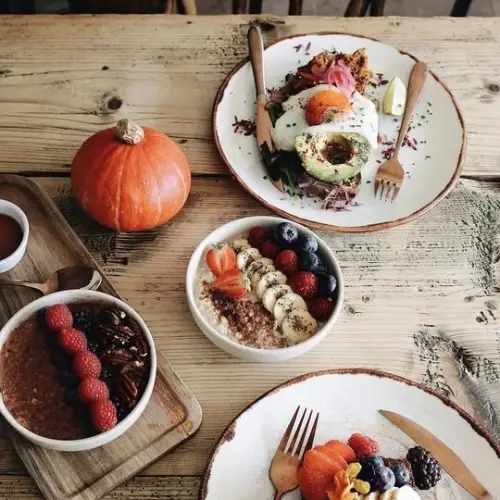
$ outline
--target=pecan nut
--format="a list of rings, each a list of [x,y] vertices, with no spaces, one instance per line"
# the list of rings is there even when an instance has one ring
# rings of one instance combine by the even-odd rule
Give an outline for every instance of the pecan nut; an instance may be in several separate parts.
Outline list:
[[[114,365],[124,365],[134,359],[134,355],[130,352],[123,349],[108,349],[101,357],[101,361]]]

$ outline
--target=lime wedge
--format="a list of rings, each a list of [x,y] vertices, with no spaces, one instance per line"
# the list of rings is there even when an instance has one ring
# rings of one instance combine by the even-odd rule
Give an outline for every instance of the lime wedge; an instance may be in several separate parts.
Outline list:
[[[394,77],[390,83],[385,95],[383,102],[383,109],[384,113],[395,116],[401,116],[403,113],[405,108],[406,100],[407,93],[405,85],[399,77]]]

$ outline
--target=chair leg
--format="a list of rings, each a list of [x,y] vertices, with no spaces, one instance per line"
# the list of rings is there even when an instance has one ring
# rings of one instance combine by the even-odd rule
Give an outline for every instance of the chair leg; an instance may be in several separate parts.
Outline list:
[[[181,14],[192,15],[196,15],[197,13],[197,9],[196,0],[177,0],[177,13]]]
[[[289,8],[288,15],[302,15],[303,1],[301,0],[290,0],[289,4]]]
[[[262,10],[263,0],[250,0],[249,5],[249,13],[252,14],[261,14]]]
[[[232,3],[232,13],[235,14],[246,14],[247,12],[247,1],[245,0],[233,0]]]
[[[351,0],[348,5],[344,15],[346,17],[361,17],[365,16],[369,6],[371,0]]]
[[[372,0],[372,2],[370,8],[370,16],[383,16],[384,12],[385,0]]]
[[[468,13],[472,0],[456,0],[454,4],[450,15],[454,17],[466,17]]]

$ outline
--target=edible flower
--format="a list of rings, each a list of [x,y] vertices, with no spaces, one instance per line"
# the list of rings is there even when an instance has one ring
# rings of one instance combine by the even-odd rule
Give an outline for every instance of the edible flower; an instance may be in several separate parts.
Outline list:
[[[358,475],[361,470],[361,465],[357,462],[348,465],[347,469],[340,471],[335,475],[333,489],[326,492],[329,500],[358,500],[361,495],[367,495],[370,491],[370,484],[357,478]]]

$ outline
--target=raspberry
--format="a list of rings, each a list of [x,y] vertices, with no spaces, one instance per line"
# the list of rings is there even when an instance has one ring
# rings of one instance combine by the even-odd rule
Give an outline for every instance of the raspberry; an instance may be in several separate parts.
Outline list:
[[[115,405],[108,399],[99,399],[91,404],[90,409],[92,423],[95,429],[99,432],[105,432],[116,426],[117,422],[117,410]]]
[[[361,458],[373,456],[378,454],[379,450],[378,443],[374,439],[367,436],[361,433],[355,433],[348,439],[348,445],[353,449],[356,454],[357,458]]]
[[[296,253],[292,250],[284,250],[279,253],[274,262],[275,267],[282,272],[287,276],[291,276],[298,271],[298,258]]]
[[[317,293],[318,289],[318,279],[314,273],[306,271],[301,271],[295,275],[290,278],[289,283],[293,291],[307,300],[314,298]]]
[[[57,304],[48,309],[45,314],[45,320],[48,327],[53,331],[57,331],[64,327],[71,327],[73,324],[73,317],[71,312],[66,305],[62,304]]]
[[[85,336],[82,332],[71,327],[65,327],[60,330],[58,335],[58,339],[59,345],[63,348],[66,353],[70,355],[74,355],[81,351],[85,351],[87,348],[87,341]]]
[[[313,301],[310,305],[309,310],[312,316],[317,320],[322,322],[327,321],[330,317],[333,311],[334,305],[332,299],[322,298],[318,298]]]
[[[250,230],[248,240],[252,247],[258,248],[267,238],[267,232],[264,228],[260,226],[256,226]]]
[[[263,257],[266,257],[272,259],[276,258],[279,253],[280,253],[280,249],[276,243],[272,240],[268,239],[269,240],[265,240],[260,246],[259,249]]]
[[[109,398],[109,390],[106,384],[97,378],[89,377],[83,379],[80,383],[78,387],[78,395],[81,401],[88,404],[101,399],[105,399]]]
[[[81,351],[76,354],[73,360],[73,364],[72,364],[74,373],[80,378],[83,379],[89,377],[93,377],[98,378],[101,373],[101,364],[99,359],[96,355],[91,352],[87,351]]]

